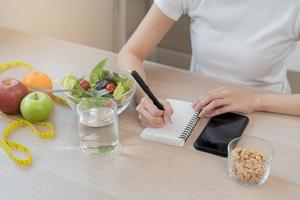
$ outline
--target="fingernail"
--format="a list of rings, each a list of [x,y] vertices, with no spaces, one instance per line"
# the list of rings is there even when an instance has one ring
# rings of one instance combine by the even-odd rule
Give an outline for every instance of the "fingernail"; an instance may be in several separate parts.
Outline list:
[[[164,118],[165,123],[171,123],[171,118]]]
[[[166,124],[167,123],[170,123],[171,125],[172,121],[170,117],[169,119],[164,120]]]

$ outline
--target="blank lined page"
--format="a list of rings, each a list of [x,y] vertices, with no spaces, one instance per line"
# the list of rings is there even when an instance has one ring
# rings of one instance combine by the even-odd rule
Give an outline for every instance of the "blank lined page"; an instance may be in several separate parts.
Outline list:
[[[157,129],[153,128],[146,128],[142,131],[141,136],[144,139],[158,142],[170,144],[183,146],[184,144],[184,140],[180,138],[181,135],[188,123],[191,119],[194,113],[193,109],[192,108],[192,103],[178,100],[168,99],[174,111],[174,113],[172,116],[172,123],[169,123],[162,127]]]

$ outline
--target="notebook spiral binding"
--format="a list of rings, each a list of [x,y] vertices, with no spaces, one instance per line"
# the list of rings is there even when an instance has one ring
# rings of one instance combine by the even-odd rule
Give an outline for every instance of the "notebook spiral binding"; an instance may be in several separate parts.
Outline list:
[[[194,113],[194,114],[189,122],[182,133],[181,134],[179,138],[183,139],[185,141],[187,140],[191,133],[197,123],[199,119],[199,113]]]

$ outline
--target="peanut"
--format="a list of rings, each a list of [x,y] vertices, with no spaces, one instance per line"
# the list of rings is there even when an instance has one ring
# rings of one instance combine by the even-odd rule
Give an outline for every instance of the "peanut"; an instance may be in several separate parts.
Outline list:
[[[233,149],[231,152],[231,163],[233,175],[237,180],[242,182],[249,183],[256,183],[260,181],[264,175],[265,173],[267,156],[260,153],[256,151],[238,147],[238,148]]]

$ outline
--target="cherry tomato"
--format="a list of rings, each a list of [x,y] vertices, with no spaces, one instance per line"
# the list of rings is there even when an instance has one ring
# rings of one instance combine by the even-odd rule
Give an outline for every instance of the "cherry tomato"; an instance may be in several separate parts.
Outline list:
[[[80,85],[84,90],[88,90],[90,87],[90,85],[88,81],[86,80],[82,80],[80,81]]]
[[[110,100],[107,104],[107,106],[113,109],[116,107],[116,103],[112,100]]]
[[[116,86],[115,87],[114,83],[110,83],[106,85],[106,90],[110,92],[111,93],[115,90]]]

